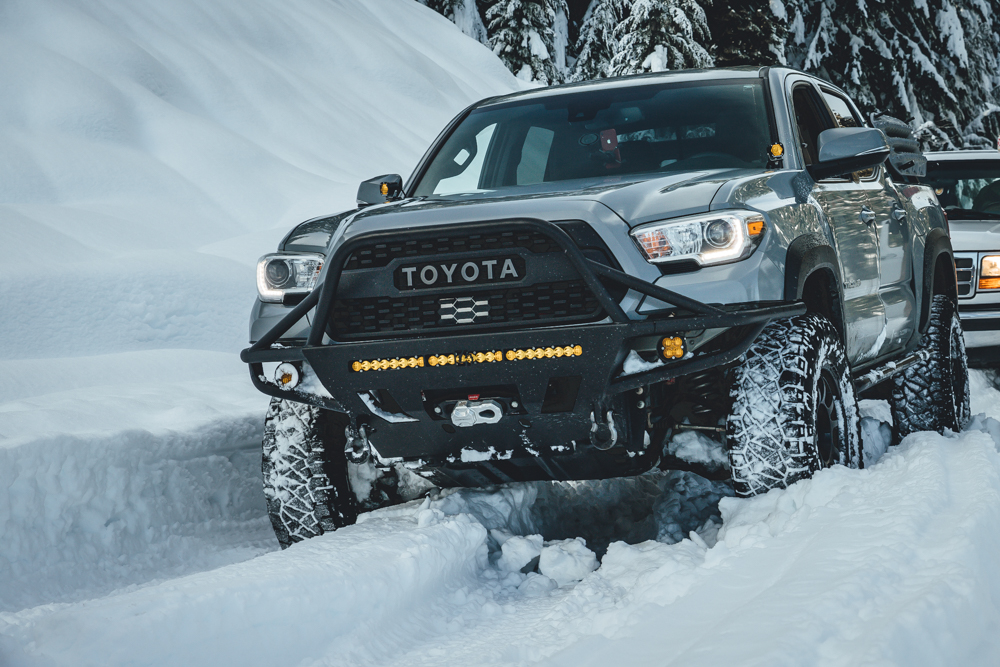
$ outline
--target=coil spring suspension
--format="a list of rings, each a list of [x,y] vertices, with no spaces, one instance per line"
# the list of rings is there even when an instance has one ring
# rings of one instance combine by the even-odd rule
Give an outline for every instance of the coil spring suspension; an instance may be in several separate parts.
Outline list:
[[[717,371],[713,369],[688,376],[687,381],[687,387],[692,404],[691,412],[694,416],[702,418],[709,418],[714,414],[718,414],[723,397],[719,387],[719,380]]]

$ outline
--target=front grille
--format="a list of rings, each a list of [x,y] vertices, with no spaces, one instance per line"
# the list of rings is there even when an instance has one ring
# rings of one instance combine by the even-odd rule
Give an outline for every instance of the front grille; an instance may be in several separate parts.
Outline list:
[[[977,257],[975,254],[955,253],[956,278],[957,282],[957,293],[959,297],[971,297],[974,293],[974,286],[976,275],[976,261]]]
[[[561,251],[560,247],[548,237],[533,231],[516,232],[508,231],[491,234],[457,235],[442,237],[409,239],[364,245],[353,252],[344,267],[345,271],[384,267],[394,260],[400,258],[421,258],[438,255],[492,250],[501,251],[517,248],[525,248],[534,253],[543,253]]]
[[[454,331],[465,329],[480,330],[491,327],[515,328],[536,325],[540,323],[563,324],[595,320],[604,315],[597,299],[581,279],[510,288],[494,288],[452,295],[423,296],[419,294],[352,299],[348,298],[338,299],[334,302],[330,329],[335,340],[346,340],[432,329]],[[487,299],[489,303],[488,317],[477,317],[474,324],[459,324],[453,319],[441,320],[441,300],[453,297],[474,297],[479,300]]]

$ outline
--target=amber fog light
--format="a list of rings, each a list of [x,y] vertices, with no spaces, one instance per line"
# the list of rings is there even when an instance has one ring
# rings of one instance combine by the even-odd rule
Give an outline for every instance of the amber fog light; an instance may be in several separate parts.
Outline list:
[[[660,356],[665,359],[678,359],[683,357],[686,352],[686,347],[684,339],[678,336],[673,337],[666,337],[661,340],[659,346]]]
[[[297,368],[292,363],[283,362],[276,368],[274,377],[276,383],[281,390],[290,390],[299,384],[300,378],[300,374]]]

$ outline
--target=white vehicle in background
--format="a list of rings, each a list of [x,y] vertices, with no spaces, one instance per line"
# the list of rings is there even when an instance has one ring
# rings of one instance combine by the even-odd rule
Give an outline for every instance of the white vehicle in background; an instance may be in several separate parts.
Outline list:
[[[960,316],[963,326],[970,365],[985,366],[1000,366],[1000,150],[968,150],[947,152],[930,152],[925,154],[928,161],[926,183],[932,186],[948,216],[956,266]]]

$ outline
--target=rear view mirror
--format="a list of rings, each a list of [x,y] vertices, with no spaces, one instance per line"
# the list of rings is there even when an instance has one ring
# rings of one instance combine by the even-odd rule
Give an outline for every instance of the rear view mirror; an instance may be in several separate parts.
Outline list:
[[[891,152],[885,136],[880,129],[852,127],[828,129],[819,134],[818,143],[818,160],[806,168],[815,181],[841,176],[854,172],[876,167],[884,162]]]
[[[362,182],[359,187],[357,194],[357,203],[359,207],[384,203],[398,199],[403,196],[403,185],[401,176],[397,174],[390,174],[373,178]]]

